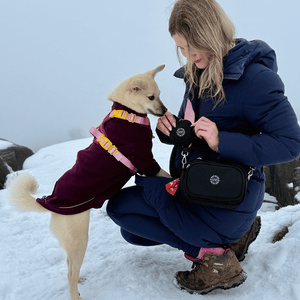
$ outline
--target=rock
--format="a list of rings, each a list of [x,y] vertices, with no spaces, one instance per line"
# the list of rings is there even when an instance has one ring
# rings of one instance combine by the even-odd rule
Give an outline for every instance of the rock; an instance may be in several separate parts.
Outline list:
[[[272,241],[274,243],[275,243],[283,239],[284,236],[285,238],[285,236],[289,231],[288,227],[286,225],[283,229],[276,233]]]
[[[12,171],[16,171],[21,170],[24,162],[29,156],[33,155],[33,151],[26,147],[15,144],[8,141],[0,138],[0,189],[3,189],[6,180],[6,176]]]
[[[290,162],[264,167],[264,171],[266,179],[265,186],[266,192],[271,195],[275,197],[280,207],[298,204],[299,202],[295,197],[299,190],[300,184],[300,158]]]
[[[6,163],[5,163],[1,157],[0,158],[0,189],[3,189],[4,187],[4,185],[6,180],[6,176],[10,173],[9,168],[8,168]]]

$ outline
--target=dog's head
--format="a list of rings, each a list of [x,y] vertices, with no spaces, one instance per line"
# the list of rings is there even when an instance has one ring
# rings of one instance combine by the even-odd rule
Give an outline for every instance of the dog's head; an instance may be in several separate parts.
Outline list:
[[[108,96],[108,100],[119,103],[139,113],[151,114],[156,116],[160,116],[164,115],[167,109],[164,105],[160,99],[160,91],[154,79],[156,74],[164,69],[165,65],[162,65],[152,70],[142,74],[136,75],[124,81],[116,87],[114,91]]]

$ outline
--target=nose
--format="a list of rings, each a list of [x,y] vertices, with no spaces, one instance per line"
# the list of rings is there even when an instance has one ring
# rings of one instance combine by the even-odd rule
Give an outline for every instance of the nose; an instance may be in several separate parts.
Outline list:
[[[197,53],[196,55],[196,52],[191,51],[187,51],[186,54],[187,55],[183,55],[189,60],[191,60],[196,57]]]
[[[163,105],[162,110],[163,116],[167,111],[168,109],[164,106]]]

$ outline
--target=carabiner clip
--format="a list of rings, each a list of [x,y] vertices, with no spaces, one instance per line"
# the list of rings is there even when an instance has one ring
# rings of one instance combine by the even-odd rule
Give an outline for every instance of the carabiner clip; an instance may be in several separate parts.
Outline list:
[[[187,163],[187,157],[189,153],[187,152],[189,151],[183,150],[181,153],[182,157],[183,155],[182,162],[182,169],[184,169],[184,168]]]

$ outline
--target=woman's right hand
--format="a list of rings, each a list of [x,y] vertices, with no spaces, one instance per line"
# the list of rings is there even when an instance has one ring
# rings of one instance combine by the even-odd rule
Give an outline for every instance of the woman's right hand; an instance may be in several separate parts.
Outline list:
[[[158,129],[163,133],[168,136],[170,135],[170,131],[172,130],[172,127],[176,127],[176,120],[174,116],[169,112],[167,111],[162,117],[158,119],[157,125],[157,129]]]

